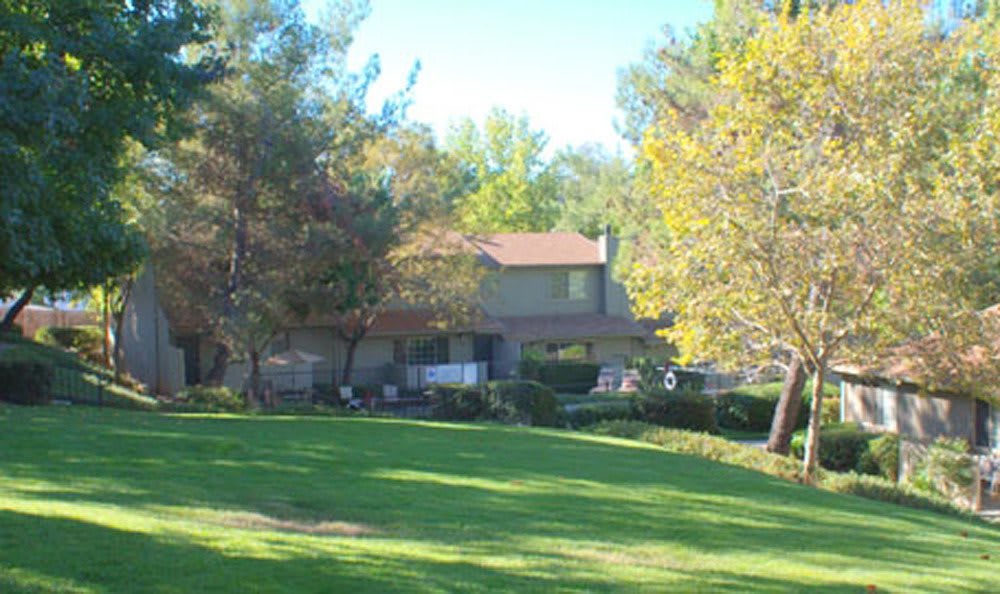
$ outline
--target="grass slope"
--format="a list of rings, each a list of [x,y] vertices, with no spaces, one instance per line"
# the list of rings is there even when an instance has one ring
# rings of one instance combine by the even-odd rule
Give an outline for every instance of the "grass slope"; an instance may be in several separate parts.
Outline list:
[[[381,419],[313,418],[180,417],[79,407],[37,409],[0,407],[0,592],[177,592],[216,591],[352,592],[543,591],[863,592],[868,584],[894,592],[995,592],[1000,565],[1000,530],[943,516],[810,489],[737,468],[668,453],[637,443],[559,431],[483,425],[451,425]]]
[[[146,410],[155,408],[157,404],[155,399],[138,393],[126,387],[113,383],[113,372],[107,369],[84,360],[76,354],[11,334],[0,335],[0,362],[26,361],[44,363],[53,367],[53,384],[57,397],[71,393],[79,400],[96,403],[101,399],[107,404],[129,408]]]

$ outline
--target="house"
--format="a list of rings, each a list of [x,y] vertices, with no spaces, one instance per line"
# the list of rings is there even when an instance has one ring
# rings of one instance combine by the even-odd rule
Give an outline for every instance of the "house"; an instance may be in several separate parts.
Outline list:
[[[899,346],[891,350],[876,366],[840,365],[833,368],[841,377],[841,421],[855,422],[867,429],[893,432],[908,440],[919,443],[928,443],[939,437],[966,439],[972,447],[984,452],[1000,448],[1000,408],[994,405],[997,390],[991,387],[996,377],[996,346],[974,345],[956,352],[934,335]],[[975,397],[964,386],[971,385],[981,388]],[[985,311],[987,316],[996,316],[1000,311],[995,307]]]
[[[465,239],[482,264],[495,271],[482,306],[483,316],[463,327],[438,328],[430,312],[416,307],[393,307],[383,312],[355,350],[352,384],[392,384],[416,390],[433,381],[480,381],[510,377],[525,351],[533,351],[550,361],[582,360],[620,367],[628,357],[646,354],[663,342],[655,337],[653,324],[637,322],[632,314],[624,287],[613,278],[612,270],[619,241],[607,231],[595,241],[571,232],[507,233]],[[295,350],[320,356],[324,362],[314,364],[314,383],[337,384],[348,350],[329,321],[308,317],[304,322],[284,328],[271,343],[269,356]],[[170,345],[160,345],[158,357],[167,353],[166,366],[186,384],[198,384],[211,364],[213,345],[198,329],[177,324],[169,327]],[[155,294],[146,294],[144,301],[133,309],[148,319],[149,332],[163,340],[164,329],[151,320],[163,318],[155,304]],[[248,371],[243,363],[232,363],[224,383],[235,388],[241,387]],[[149,365],[145,365],[148,374],[162,376]],[[176,369],[177,358],[182,360],[181,370]],[[143,372],[132,372],[142,380]],[[134,324],[135,314],[127,317]],[[175,346],[179,354],[169,351]]]

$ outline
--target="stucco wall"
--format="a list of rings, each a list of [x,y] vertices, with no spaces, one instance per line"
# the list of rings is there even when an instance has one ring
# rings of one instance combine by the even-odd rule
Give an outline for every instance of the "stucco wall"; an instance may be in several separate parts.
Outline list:
[[[151,393],[173,395],[184,386],[183,352],[170,344],[170,330],[165,316],[159,306],[152,272],[148,268],[137,277],[123,316],[122,341],[121,348],[125,367],[130,374],[148,387]]]
[[[485,310],[492,316],[517,316],[586,313],[597,313],[601,312],[604,295],[601,266],[581,266],[579,267],[530,267],[504,268],[497,277],[494,288],[486,295]],[[560,300],[551,298],[551,276],[554,271],[581,270],[586,271],[585,298],[578,300]]]

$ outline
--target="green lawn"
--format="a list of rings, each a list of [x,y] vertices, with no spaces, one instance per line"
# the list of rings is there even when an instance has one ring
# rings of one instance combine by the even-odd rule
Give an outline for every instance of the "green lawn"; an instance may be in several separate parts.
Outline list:
[[[381,419],[207,416],[181,417],[80,407],[0,408],[0,592],[266,592],[541,591],[864,592],[867,584],[895,592],[996,592],[1000,570],[1000,530],[954,518],[806,488],[745,470],[669,453],[643,444],[562,431],[482,425],[454,425]]]

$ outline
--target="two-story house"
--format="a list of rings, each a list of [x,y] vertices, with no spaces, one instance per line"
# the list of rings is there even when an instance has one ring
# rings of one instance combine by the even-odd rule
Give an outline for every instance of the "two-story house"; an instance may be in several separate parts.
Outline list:
[[[421,387],[434,378],[437,366],[466,363],[464,372],[453,365],[445,370],[475,381],[510,377],[527,349],[550,361],[583,360],[616,366],[662,342],[654,336],[652,325],[635,321],[623,286],[613,278],[612,269],[618,242],[608,232],[594,241],[574,232],[504,233],[467,240],[483,264],[495,271],[483,303],[484,317],[468,327],[440,329],[433,325],[430,313],[416,308],[390,309],[381,314],[355,351],[352,384],[394,384],[410,388]],[[312,355],[315,383],[336,383],[346,359],[346,346],[331,326],[320,320],[309,320],[300,325],[286,328],[271,344],[271,353],[296,352]],[[167,367],[185,378],[168,383],[200,383],[202,372],[211,364],[211,345],[185,329],[163,327],[159,334],[169,333],[171,346],[164,343],[159,350],[169,353]],[[240,387],[247,372],[244,366],[235,362],[227,374],[226,385]],[[140,380],[151,383],[149,364],[136,372]]]

